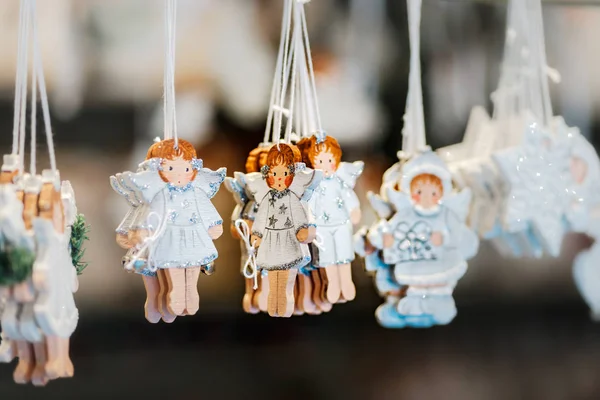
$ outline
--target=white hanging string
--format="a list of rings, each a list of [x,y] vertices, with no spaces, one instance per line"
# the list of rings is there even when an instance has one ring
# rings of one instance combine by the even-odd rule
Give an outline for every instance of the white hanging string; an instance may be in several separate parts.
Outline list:
[[[26,1],[22,0],[20,3],[18,28],[17,49],[17,60],[15,76],[15,95],[14,102],[13,131],[12,155],[18,154],[20,142],[19,139],[21,115],[21,111],[23,108],[23,80],[25,80],[25,94],[26,96],[27,64],[28,42],[27,38],[29,31],[29,26],[30,14],[28,10],[30,4]]]
[[[258,288],[258,268],[256,262],[256,250],[255,243],[250,243],[251,237],[250,228],[246,222],[242,219],[237,219],[234,224],[239,236],[243,242],[247,251],[247,259],[242,271],[245,278],[254,280],[254,284],[253,288],[256,289]]]
[[[178,147],[178,142],[175,101],[175,70],[176,36],[176,0],[165,0],[165,49],[164,72],[164,92],[163,96],[164,128],[164,139],[173,139],[176,150]]]
[[[36,175],[36,163],[37,157],[36,153],[37,139],[37,73],[34,71],[31,75],[31,93],[32,91],[31,100],[31,115],[30,128],[31,134],[30,142],[31,146],[30,151],[30,175]],[[34,41],[36,36],[34,27]],[[34,66],[36,56],[34,53]],[[32,24],[35,26],[35,19]],[[32,12],[32,18],[34,18],[33,11]]]
[[[289,34],[291,21],[290,14],[290,10],[291,0],[285,0],[283,8],[282,22],[279,47],[275,71],[273,79],[268,115],[264,134],[263,143],[268,143],[273,135],[272,128],[274,115],[276,108],[280,103],[280,96],[283,77],[282,76],[284,68],[283,69],[284,56],[286,52],[285,43]]]
[[[296,79],[297,71],[297,61],[301,56],[302,48],[302,44],[300,32],[301,27],[299,23],[301,18],[300,9],[303,5],[296,1],[293,8],[294,14],[294,26],[292,38],[293,46],[290,52],[291,58],[291,75],[290,82],[291,86],[290,93],[290,100],[289,111],[285,133],[285,142],[290,144],[294,115],[295,92],[297,85]],[[282,93],[282,98],[285,98],[285,92]]]
[[[29,46],[31,18],[31,11],[32,5],[31,0],[23,0],[25,14],[22,21],[24,26],[24,30],[21,43],[18,45],[22,49],[21,58],[21,76],[19,100],[19,112],[18,135],[19,149],[18,147],[19,161],[19,175],[24,174],[25,161],[24,163],[25,153],[26,125],[26,117],[28,76],[29,62],[28,58],[29,52]]]
[[[545,45],[545,37],[543,23],[543,18],[541,2],[540,0],[532,0],[532,15],[531,22],[534,29],[535,44],[537,49],[537,54],[531,56],[538,58],[538,75],[541,82],[541,93],[543,109],[544,122],[549,129],[552,125],[553,114],[548,81],[548,72],[552,70],[547,66],[547,59]]]
[[[48,99],[44,74],[43,65],[39,42],[36,13],[36,0],[31,0],[31,11],[33,39],[34,67],[34,71],[37,75],[37,79],[40,93],[40,98],[42,109],[49,155],[50,166],[52,171],[56,173],[56,160],[50,116]],[[35,163],[34,154],[32,154],[32,165]],[[33,88],[31,89],[35,91],[37,89]]]
[[[280,79],[279,88],[275,104],[273,107],[276,114],[274,114],[274,125],[272,135],[272,142],[279,144],[281,134],[282,118],[286,113],[289,119],[289,113],[291,110],[284,108],[291,65],[290,65],[289,61],[293,56],[294,46],[290,46],[291,38],[291,29],[293,10],[293,0],[285,0],[284,7],[284,12],[287,16],[286,23],[286,32],[283,49],[283,58],[281,72],[281,76],[277,76]]]
[[[420,40],[421,0],[407,0],[409,29],[410,47],[410,62],[409,85],[405,115],[405,125],[403,131],[403,152],[409,154],[413,154],[426,146],[421,80],[420,57]]]
[[[308,66],[312,91],[308,97],[310,102],[313,103],[311,109],[314,110],[314,115],[316,119],[317,128],[319,132],[323,132],[316,88],[316,83],[314,69],[310,44],[307,25],[305,12],[303,3],[299,5],[303,36],[306,55],[306,58],[308,62]]]

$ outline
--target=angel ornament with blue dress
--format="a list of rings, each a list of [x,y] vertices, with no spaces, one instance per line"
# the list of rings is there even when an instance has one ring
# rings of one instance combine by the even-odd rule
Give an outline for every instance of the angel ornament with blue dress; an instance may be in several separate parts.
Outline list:
[[[379,308],[376,314],[379,320],[386,319],[385,313],[397,317],[396,327],[408,326],[425,327],[448,324],[456,316],[456,308],[452,293],[457,282],[467,271],[466,261],[476,254],[479,242],[477,236],[465,223],[471,197],[469,189],[454,194],[450,173],[441,159],[428,148],[416,155],[403,165],[399,188],[387,187],[387,196],[396,211],[389,221],[380,224],[378,228],[369,232],[369,241],[383,250],[383,259],[386,264],[393,265],[393,277],[400,286],[408,286],[405,296],[397,301],[388,301]]]
[[[196,151],[192,144],[184,140],[167,139],[153,144],[149,149],[144,169],[136,173],[128,172],[123,174],[126,182],[131,182],[138,191],[141,201],[148,205],[147,216],[147,229],[137,230],[135,246],[139,252],[147,252],[147,259],[145,265],[147,275],[154,271],[165,277],[168,284],[168,291],[164,302],[170,313],[177,316],[193,315],[199,310],[199,299],[197,283],[201,271],[209,275],[213,272],[213,261],[217,258],[218,254],[213,241],[221,236],[223,230],[221,217],[210,200],[217,192],[226,175],[226,168],[220,168],[216,171],[204,168],[202,160],[197,158]]]
[[[295,303],[294,289],[298,269],[308,264],[311,260],[308,245],[315,238],[316,228],[310,221],[305,203],[310,197],[310,188],[315,186],[322,177],[319,172],[304,168],[304,164],[296,162],[299,152],[295,145],[280,143],[271,147],[268,153],[266,164],[260,173],[247,174],[247,186],[259,205],[252,228],[251,243],[257,248],[256,263],[259,270],[267,270],[269,282],[268,312],[270,316],[289,317],[293,314]]]
[[[309,167],[323,172],[324,176],[309,202],[309,209],[317,227],[318,246],[313,243],[313,250],[318,251],[318,261],[317,268],[325,268],[327,279],[326,296],[331,305],[341,301],[350,301],[355,299],[356,291],[352,278],[351,263],[355,257],[353,245],[353,227],[359,223],[361,218],[360,204],[357,196],[353,189],[358,178],[362,173],[365,164],[361,161],[351,163],[341,162],[342,152],[340,145],[336,139],[320,131],[310,137],[302,139],[299,143],[302,153],[304,163]]]

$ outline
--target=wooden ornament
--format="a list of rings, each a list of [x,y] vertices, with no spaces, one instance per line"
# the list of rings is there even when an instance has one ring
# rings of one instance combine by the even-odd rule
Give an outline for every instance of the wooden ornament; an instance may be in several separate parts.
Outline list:
[[[302,155],[303,162],[309,167],[323,172],[324,178],[316,189],[308,204],[317,229],[318,240],[312,245],[318,247],[319,257],[317,267],[326,269],[327,283],[322,285],[326,293],[327,302],[334,304],[339,302],[350,301],[355,298],[356,292],[352,279],[351,264],[355,257],[353,247],[353,226],[360,222],[361,213],[358,198],[353,190],[357,179],[362,173],[365,164],[359,161],[352,164],[341,162],[342,150],[336,139],[321,132],[317,132],[313,136],[302,139],[299,143]]]
[[[151,323],[157,320],[152,306],[156,304],[165,322],[173,322],[174,316],[193,315],[199,310],[199,298],[197,283],[201,271],[208,275],[214,272],[213,262],[218,255],[213,242],[223,233],[222,220],[210,200],[215,195],[224,179],[226,171],[223,167],[216,172],[203,167],[202,160],[197,159],[194,147],[188,141],[167,139],[153,144],[148,151],[147,159],[135,173],[127,172],[110,177],[111,185],[115,191],[124,197],[132,197],[138,205],[138,224],[142,227],[135,230],[135,234],[127,237],[134,246],[133,261],[140,261],[142,267],[135,271],[148,277],[146,304],[151,308],[146,311]],[[160,289],[156,303],[150,299],[156,297],[156,283]],[[117,238],[120,243],[124,242],[122,235]],[[129,259],[128,266],[134,263]]]
[[[230,228],[232,236],[236,239],[240,240],[241,252],[241,271],[243,276],[249,255],[247,247],[245,243],[241,238],[235,226],[236,221],[240,219],[244,221],[251,231],[257,210],[258,210],[256,201],[246,185],[246,175],[242,173],[236,172],[233,177],[226,178],[224,184],[227,190],[231,192],[236,203],[231,218],[232,223]],[[269,294],[260,289],[262,279],[257,279],[259,288],[254,289],[254,279],[250,278],[245,278],[245,292],[242,302],[242,307],[244,311],[251,314],[255,314],[262,310],[259,305],[260,292],[266,296]],[[246,168],[246,173],[258,173],[265,164],[269,146],[261,145],[250,152],[245,164]],[[265,309],[261,311],[266,311],[266,304]]]
[[[308,215],[302,202],[306,197],[310,197],[309,187],[317,185],[322,176],[313,170],[299,168],[296,162],[299,152],[293,145],[280,143],[271,147],[267,156],[266,164],[261,173],[253,173],[246,176],[248,186],[258,204],[258,210],[253,224],[251,241],[258,247],[256,261],[259,268],[268,271],[270,289],[269,294],[268,309],[269,315],[288,317],[292,315],[294,308],[294,286],[297,270],[310,262],[310,256],[307,244],[314,239],[314,228],[309,222]]]

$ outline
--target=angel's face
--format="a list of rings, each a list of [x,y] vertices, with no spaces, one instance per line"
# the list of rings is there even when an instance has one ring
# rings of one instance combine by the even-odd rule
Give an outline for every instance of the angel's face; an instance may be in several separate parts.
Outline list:
[[[336,159],[330,151],[322,151],[314,157],[314,165],[315,169],[321,170],[326,177],[333,175],[336,171],[338,166]]]
[[[586,162],[582,159],[578,157],[572,157],[570,161],[570,169],[571,175],[574,181],[578,184],[582,184],[586,178],[587,174],[588,167]]]
[[[288,188],[291,184],[294,176],[291,172],[288,166],[282,164],[271,167],[269,172],[267,176],[267,183],[269,187],[278,191],[282,191]]]
[[[422,181],[417,181],[413,186],[411,190],[411,197],[414,203],[420,206],[424,209],[428,209],[433,208],[439,204],[442,196],[443,192],[442,188],[434,182]]]
[[[193,180],[194,176],[194,170],[191,162],[183,159],[181,156],[172,160],[165,159],[162,163],[162,175],[170,184],[177,186],[185,186]]]

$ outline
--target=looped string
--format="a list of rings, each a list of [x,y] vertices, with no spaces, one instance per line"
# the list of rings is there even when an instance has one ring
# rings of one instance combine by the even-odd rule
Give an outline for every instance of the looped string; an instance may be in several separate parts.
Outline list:
[[[137,251],[125,266],[125,269],[129,270],[133,270],[137,261],[141,260],[141,255],[148,249],[147,264],[147,269],[151,272],[156,272],[157,266],[153,264],[154,254],[157,247],[152,245],[162,236],[167,226],[167,218],[160,217],[159,213],[153,211],[148,214],[147,221],[148,225],[152,227],[152,219],[155,218],[157,223],[157,229],[149,236],[144,239],[141,245],[139,244],[135,246]],[[168,215],[170,211],[165,214]]]
[[[420,53],[420,34],[421,12],[422,0],[407,0],[409,29],[410,51],[410,61],[409,84],[408,93],[404,118],[403,139],[403,143],[402,147],[403,151],[413,154],[418,151],[424,149],[426,145],[425,129],[421,80]]]
[[[254,284],[253,288],[256,289],[258,288],[258,268],[256,262],[256,252],[255,243],[250,243],[251,237],[250,229],[247,223],[242,219],[237,219],[235,222],[235,227],[241,239],[245,245],[247,252],[247,259],[242,271],[245,278],[254,280]]]
[[[312,242],[319,250],[323,252],[326,251],[326,248],[324,244],[325,243],[323,237],[317,232],[315,236],[315,238]]]
[[[164,139],[173,139],[176,150],[178,147],[178,140],[176,114],[175,99],[175,70],[176,26],[176,0],[165,0],[165,49],[164,72],[164,93],[163,97],[164,127]]]

